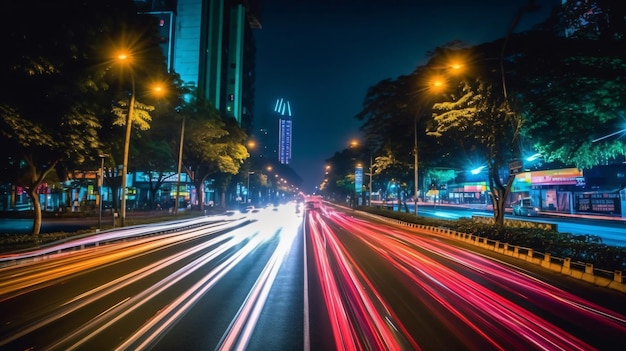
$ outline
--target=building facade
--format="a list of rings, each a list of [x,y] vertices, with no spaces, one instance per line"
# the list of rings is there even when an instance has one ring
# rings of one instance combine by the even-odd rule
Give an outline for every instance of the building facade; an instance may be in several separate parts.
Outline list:
[[[277,100],[275,107],[274,112],[278,117],[278,129],[279,133],[278,146],[278,152],[279,162],[286,165],[290,163],[292,152],[293,127],[291,106],[288,100],[281,99]]]
[[[156,16],[159,20],[160,31],[163,39],[161,44],[169,69],[179,74],[184,83],[196,86],[203,96],[225,115],[235,118],[246,131],[250,131],[253,118],[255,65],[254,60],[256,51],[252,34],[252,30],[261,28],[260,15],[261,0],[134,0],[141,12],[150,15]]]

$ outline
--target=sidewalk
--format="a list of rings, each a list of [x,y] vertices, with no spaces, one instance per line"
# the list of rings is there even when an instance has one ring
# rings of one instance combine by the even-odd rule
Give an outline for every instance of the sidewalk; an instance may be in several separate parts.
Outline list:
[[[622,217],[617,215],[612,216],[608,215],[585,213],[578,213],[572,214],[553,211],[540,211],[539,216],[534,218],[550,217],[573,218],[580,218],[600,220],[607,220],[619,222],[626,224],[626,217]],[[450,207],[462,209],[479,210],[493,212],[493,207],[489,204],[459,204],[437,203],[437,204],[430,202],[417,202],[418,207]],[[380,202],[372,203],[375,205],[382,205],[380,206],[390,205],[397,206],[397,202],[385,202],[387,203]],[[505,208],[505,213],[511,216],[512,212],[511,208]],[[414,204],[413,202],[407,202],[407,205],[412,208]],[[525,218],[517,216],[516,218]]]

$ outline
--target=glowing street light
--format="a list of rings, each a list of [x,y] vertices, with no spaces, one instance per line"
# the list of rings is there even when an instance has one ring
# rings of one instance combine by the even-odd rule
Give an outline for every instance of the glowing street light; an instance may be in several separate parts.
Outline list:
[[[253,171],[248,171],[247,174],[247,180],[246,197],[246,205],[250,200],[250,195],[249,197],[250,191],[250,175],[256,173]]]
[[[130,68],[131,88],[131,94],[126,121],[126,127],[124,143],[124,147],[122,169],[122,174],[121,187],[122,192],[121,197],[120,220],[121,226],[125,226],[126,208],[126,202],[127,192],[126,188],[128,165],[129,151],[132,122],[132,117],[134,113],[135,97],[135,80],[133,71]],[[131,58],[127,53],[120,53],[117,58],[121,63],[130,62]]]
[[[619,130],[615,132],[609,134],[592,140],[592,143],[595,143],[611,137],[620,134],[626,134],[626,127],[625,129]]]
[[[181,175],[182,167],[183,147],[184,143],[185,123],[185,113],[183,115],[181,126],[181,130],[179,146],[179,150],[177,170],[177,180],[176,195],[175,204],[173,212],[175,215],[178,214],[179,203],[180,193]]]
[[[420,113],[416,113],[414,117],[414,145],[413,149],[414,159],[414,214],[417,215],[418,213],[419,177],[419,169],[418,164],[419,158],[418,149],[417,126],[417,120]],[[437,92],[444,90],[446,85],[445,82],[446,82],[445,78],[439,76],[432,77],[427,87],[422,91]],[[459,63],[454,65],[460,68]]]
[[[531,162],[536,160],[543,156],[542,155],[541,153],[536,153],[532,155],[527,157],[526,160],[526,161]]]
[[[122,173],[121,188],[122,188],[120,212],[120,225],[125,227],[126,209],[126,202],[127,192],[126,185],[127,181],[128,165],[130,141],[132,126],[132,118],[134,114],[136,96],[135,81],[134,73],[131,66],[129,67],[131,83],[131,94],[125,123],[126,123],[122,169]],[[122,64],[126,64],[130,66],[132,63],[132,56],[126,52],[118,53],[117,60]],[[158,93],[162,93],[163,89],[162,85],[159,85],[153,89]]]

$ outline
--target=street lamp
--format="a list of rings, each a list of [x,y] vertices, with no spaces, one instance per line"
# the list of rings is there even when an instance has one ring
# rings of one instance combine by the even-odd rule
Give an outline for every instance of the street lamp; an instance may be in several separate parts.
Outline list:
[[[180,192],[181,174],[182,167],[183,145],[184,141],[185,123],[185,115],[183,114],[181,129],[179,148],[178,162],[177,171],[177,176],[176,195],[174,209],[173,213],[176,215],[178,212]]]
[[[370,151],[370,155],[369,174],[368,172],[369,178],[369,193],[368,206],[371,206],[372,194],[372,180],[373,174],[372,155]]]
[[[249,201],[250,185],[250,175],[256,173],[253,171],[248,171],[247,181],[246,196],[246,203],[247,205]]]
[[[124,148],[122,170],[121,190],[122,190],[121,198],[120,219],[120,223],[122,227],[125,226],[126,208],[126,187],[128,167],[129,149],[131,132],[132,122],[132,117],[134,113],[135,97],[135,79],[132,70],[130,71],[131,81],[131,94],[126,121],[126,127],[124,143]],[[120,61],[125,62],[130,59],[129,55],[123,53],[117,56]]]
[[[128,165],[130,141],[132,126],[132,119],[134,114],[136,94],[135,83],[135,77],[131,67],[129,67],[131,82],[131,93],[126,120],[126,126],[124,142],[124,148],[122,168],[121,192],[120,221],[121,226],[125,226],[126,210],[126,200],[127,192],[126,185],[127,181]],[[116,58],[123,63],[129,62],[129,66],[133,56],[126,53],[121,53]],[[160,85],[154,88],[156,92],[161,93],[163,89]]]
[[[100,174],[99,181],[99,189],[98,193],[99,199],[99,209],[98,226],[98,230],[101,230],[102,215],[103,203],[103,198],[102,194],[103,190],[104,174],[104,159],[110,155],[107,154],[100,154],[99,157],[101,160]]]
[[[417,113],[414,118],[414,146],[413,150],[414,156],[414,212],[417,217],[418,211],[418,173],[418,154],[417,131],[417,121],[418,115],[417,117]]]
[[[418,150],[417,125],[418,117],[425,111],[419,110],[414,117],[414,144],[413,148],[414,160],[414,215],[418,214],[419,174],[419,170],[418,163],[419,159]],[[445,90],[445,78],[439,77],[433,77],[427,87],[419,91],[427,91],[431,92]],[[445,69],[452,71],[458,72],[464,67],[458,63],[454,63]],[[427,104],[432,100],[428,99],[424,103],[424,108],[426,108]]]

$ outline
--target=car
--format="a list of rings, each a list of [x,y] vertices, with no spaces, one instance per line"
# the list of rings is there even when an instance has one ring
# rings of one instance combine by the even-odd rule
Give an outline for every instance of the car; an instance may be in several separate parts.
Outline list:
[[[242,208],[241,207],[241,212],[244,213],[255,213],[260,211],[254,206],[250,205],[249,205]]]
[[[318,195],[313,195],[311,196],[307,196],[305,199],[305,204],[304,206],[305,210],[316,210],[321,208],[322,206],[322,197]]]
[[[512,212],[514,216],[522,216],[531,217],[538,216],[540,212],[538,208],[533,204],[532,198],[523,198],[513,203],[512,204]]]

